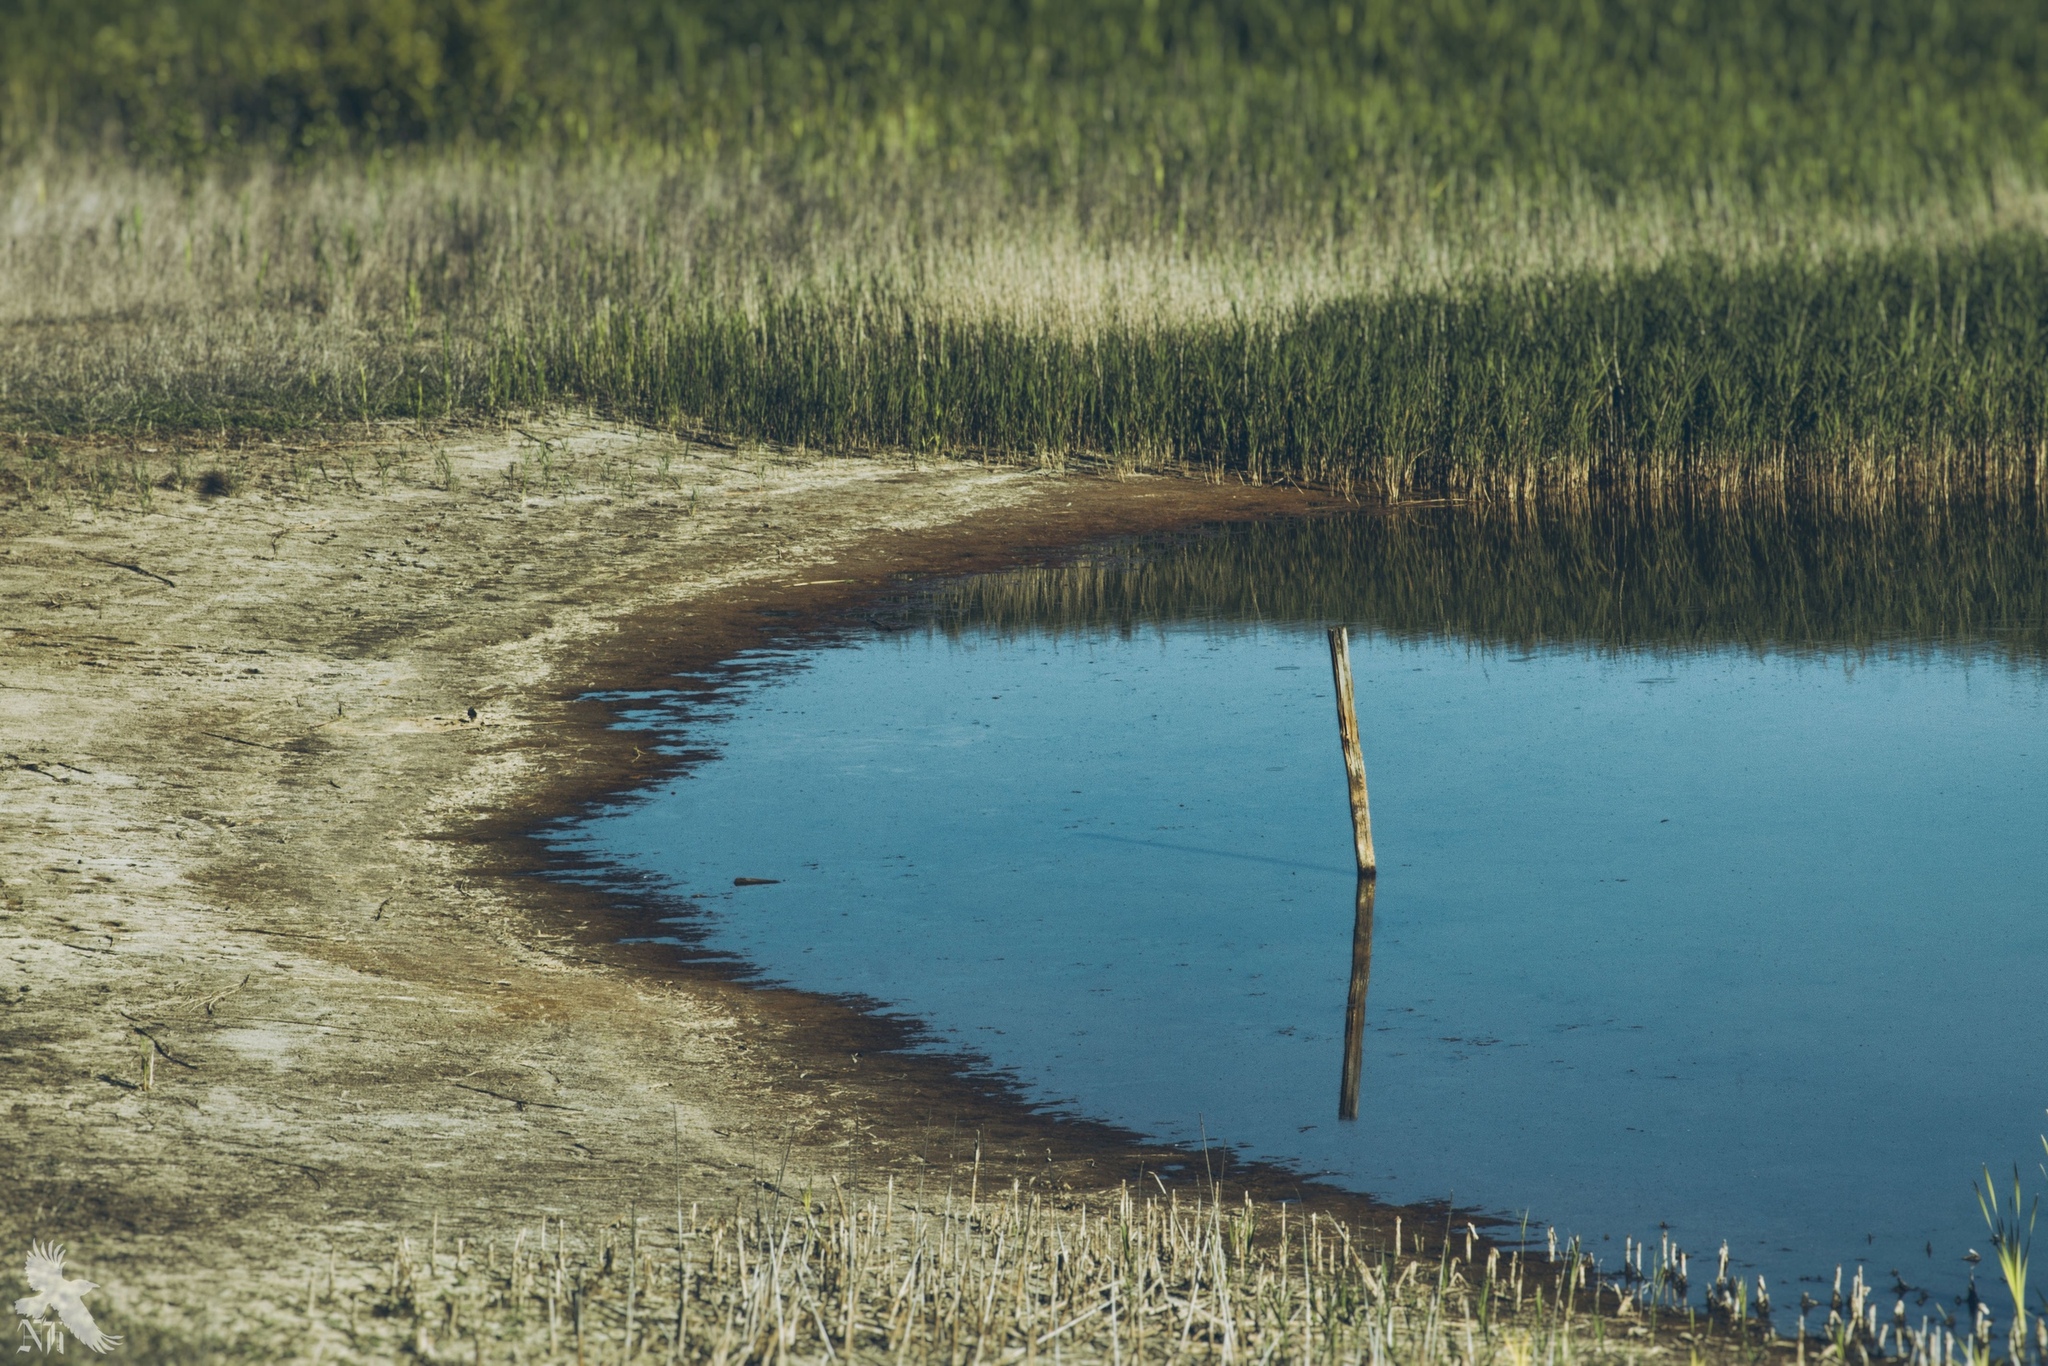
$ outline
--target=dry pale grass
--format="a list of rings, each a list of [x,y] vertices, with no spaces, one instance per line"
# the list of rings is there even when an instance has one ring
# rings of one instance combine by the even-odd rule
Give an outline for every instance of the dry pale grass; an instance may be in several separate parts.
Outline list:
[[[750,1206],[714,1216],[682,1203],[663,1215],[640,1211],[593,1230],[548,1221],[462,1236],[437,1225],[393,1246],[389,1261],[356,1286],[334,1275],[309,1279],[305,1312],[315,1335],[342,1355],[411,1352],[423,1360],[761,1363],[797,1361],[1006,1362],[1426,1363],[1459,1366],[1761,1359],[1770,1356],[1864,1361],[1881,1354],[1930,1363],[1980,1357],[1984,1344],[1930,1323],[1913,1330],[1883,1313],[1860,1276],[1840,1291],[1821,1337],[1785,1339],[1771,1332],[1764,1289],[1718,1274],[1702,1307],[1685,1308],[1687,1257],[1677,1246],[1629,1247],[1624,1266],[1600,1268],[1574,1244],[1520,1253],[1489,1244],[1470,1226],[1361,1230],[1333,1218],[1201,1192],[1120,1193],[1098,1202],[1050,1204],[1028,1193],[870,1191],[765,1181]]]
[[[1203,201],[1170,216],[1113,191],[1027,197],[970,174],[895,178],[854,197],[842,185],[809,188],[650,153],[577,162],[443,152],[291,169],[268,165],[180,174],[108,160],[41,157],[0,170],[0,418],[23,430],[186,429],[324,423],[376,415],[444,416],[502,403],[489,370],[515,339],[633,325],[678,311],[750,320],[798,299],[848,337],[895,325],[980,326],[1080,344],[1111,330],[1149,331],[1282,320],[1327,302],[1652,265],[1690,252],[1729,262],[1971,243],[2001,230],[2048,228],[2048,194],[2021,177],[1881,211],[1771,201],[1739,188],[1644,192],[1622,201],[1571,184],[1436,183],[1390,169],[1369,194],[1332,204]]]

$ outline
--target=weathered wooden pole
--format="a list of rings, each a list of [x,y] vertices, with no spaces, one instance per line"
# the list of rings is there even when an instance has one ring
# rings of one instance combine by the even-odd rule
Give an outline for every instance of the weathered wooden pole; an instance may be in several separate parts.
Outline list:
[[[1376,862],[1373,845],[1365,772],[1355,708],[1347,629],[1339,626],[1330,628],[1328,632],[1335,686],[1339,728],[1348,780],[1358,874],[1366,879],[1376,878]]]
[[[1351,972],[1345,1019],[1344,1055],[1340,1091],[1339,1120],[1357,1119],[1366,999],[1371,968],[1373,925],[1376,878],[1362,874],[1357,881]]]

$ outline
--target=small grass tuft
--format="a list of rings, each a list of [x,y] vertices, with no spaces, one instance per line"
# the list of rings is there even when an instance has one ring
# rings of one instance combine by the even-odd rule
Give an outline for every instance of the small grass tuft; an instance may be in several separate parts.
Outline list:
[[[2002,1199],[1987,1166],[1983,1170],[1982,1185],[1975,1188],[1978,1204],[1986,1222],[2002,1276],[2014,1307],[2009,1333],[2011,1360],[2017,1363],[2024,1358],[2027,1344],[2026,1325],[2026,1296],[2031,1238],[2038,1214],[2039,1196],[2030,1206],[2025,1203],[2018,1167],[2015,1163],[2009,1195]]]

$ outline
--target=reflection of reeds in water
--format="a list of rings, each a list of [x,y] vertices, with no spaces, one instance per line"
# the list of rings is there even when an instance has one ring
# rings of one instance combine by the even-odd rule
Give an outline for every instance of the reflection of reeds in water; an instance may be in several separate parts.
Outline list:
[[[945,629],[1129,631],[1143,625],[1193,620],[1229,623],[1349,621],[1398,637],[1454,636],[1513,647],[1843,649],[1934,646],[1981,650],[2017,661],[2048,658],[2048,546],[2037,501],[1961,498],[1908,503],[1783,497],[1764,500],[1611,498],[1535,506],[1435,507],[1233,527],[1165,544],[1121,544],[1070,565],[978,577],[942,587],[931,604],[932,618]]]

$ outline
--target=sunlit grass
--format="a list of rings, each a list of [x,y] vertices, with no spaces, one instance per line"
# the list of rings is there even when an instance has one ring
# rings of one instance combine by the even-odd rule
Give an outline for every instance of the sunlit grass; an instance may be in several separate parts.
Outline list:
[[[26,162],[0,180],[0,419],[21,431],[274,430],[406,417],[422,423],[579,404],[648,423],[837,450],[946,450],[1006,461],[1217,471],[1401,494],[1583,488],[1617,478],[1778,482],[1791,470],[1839,487],[2034,487],[2048,471],[2048,200],[2018,179],[1885,211],[1648,191],[1625,202],[1562,186],[1472,183],[1455,195],[1397,174],[1341,227],[1249,200],[1215,212],[1205,232],[1150,231],[1059,196],[1028,200],[967,172],[883,181],[859,199],[761,181],[653,153],[574,165],[451,154],[192,179],[115,164]]]
[[[1617,479],[1773,485],[1787,470],[1841,488],[2038,487],[2048,435],[2048,198],[2038,14],[2017,0],[1664,4],[1651,0],[1322,3],[1252,0],[922,0],[420,4],[82,0],[0,14],[0,421],[24,434],[275,431],[404,417],[420,423],[584,405],[641,422],[834,450],[946,450],[998,460],[1303,480],[1374,494],[1579,492]]]

